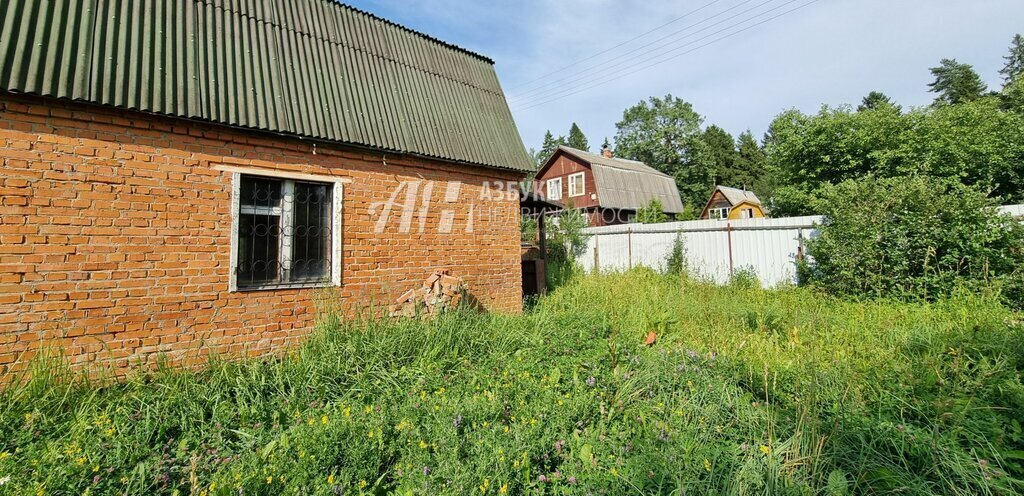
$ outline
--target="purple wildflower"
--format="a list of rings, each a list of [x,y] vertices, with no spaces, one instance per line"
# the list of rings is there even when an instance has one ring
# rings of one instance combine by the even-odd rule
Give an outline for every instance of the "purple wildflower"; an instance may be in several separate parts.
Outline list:
[[[542,474],[538,476],[538,481],[542,483],[543,483],[548,481],[548,478],[544,475]]]
[[[571,484],[575,484],[577,483],[577,479],[573,476],[571,476],[568,478],[568,482]]]
[[[431,471],[429,467],[425,466],[423,468],[423,475],[425,476],[429,475]]]
[[[596,384],[596,378],[592,376],[591,376],[586,379],[586,385],[590,387],[594,387]]]

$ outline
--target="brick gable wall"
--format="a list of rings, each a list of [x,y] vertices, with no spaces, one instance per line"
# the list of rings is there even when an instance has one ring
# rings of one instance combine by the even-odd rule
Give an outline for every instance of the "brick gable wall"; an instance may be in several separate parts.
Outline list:
[[[508,182],[522,179],[519,174],[325,144],[128,111],[8,94],[0,99],[0,375],[20,369],[45,346],[62,350],[75,365],[109,366],[121,372],[131,365],[152,366],[161,354],[180,366],[202,365],[211,352],[226,356],[255,355],[282,350],[308,334],[319,310],[335,309],[350,317],[367,309],[376,312],[436,268],[448,268],[466,279],[473,297],[487,310],[516,313],[521,307],[521,274],[519,266],[519,214],[517,197],[506,193]],[[342,288],[229,292],[232,176],[223,166],[342,176],[352,181],[344,185]],[[376,232],[381,208],[404,182],[400,201],[413,183],[418,191],[410,229],[401,229],[402,206],[396,206],[382,234]],[[459,183],[456,197],[447,192],[452,183]]]

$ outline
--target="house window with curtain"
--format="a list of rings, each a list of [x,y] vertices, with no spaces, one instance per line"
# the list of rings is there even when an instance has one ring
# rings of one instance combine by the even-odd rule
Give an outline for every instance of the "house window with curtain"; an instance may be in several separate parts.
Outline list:
[[[546,195],[548,200],[558,201],[562,199],[562,178],[554,178],[556,179],[551,179],[546,182]]]
[[[581,196],[585,194],[585,185],[584,181],[585,177],[584,173],[580,172],[569,176],[569,197]]]

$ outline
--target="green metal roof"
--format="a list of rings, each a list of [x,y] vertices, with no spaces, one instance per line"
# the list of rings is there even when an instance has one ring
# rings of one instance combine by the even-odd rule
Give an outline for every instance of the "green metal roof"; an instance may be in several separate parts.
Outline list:
[[[532,168],[490,59],[330,0],[6,0],[0,3],[0,90],[37,94],[340,142],[493,167],[527,171]]]

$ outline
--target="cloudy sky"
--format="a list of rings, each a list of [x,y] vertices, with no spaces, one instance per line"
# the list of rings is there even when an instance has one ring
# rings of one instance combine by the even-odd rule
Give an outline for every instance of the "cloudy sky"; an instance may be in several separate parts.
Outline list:
[[[575,120],[596,149],[605,136],[612,137],[624,109],[649,96],[671,93],[692,103],[708,124],[717,124],[736,134],[750,128],[759,138],[775,115],[790,107],[813,113],[823,104],[856,103],[871,90],[882,90],[905,107],[924,105],[932,101],[927,86],[931,79],[928,69],[945,57],[972,64],[993,89],[1000,85],[999,72],[1012,35],[1024,31],[1024,0],[574,0],[350,0],[354,6],[493,58],[526,146],[538,148],[546,128],[563,135]]]

